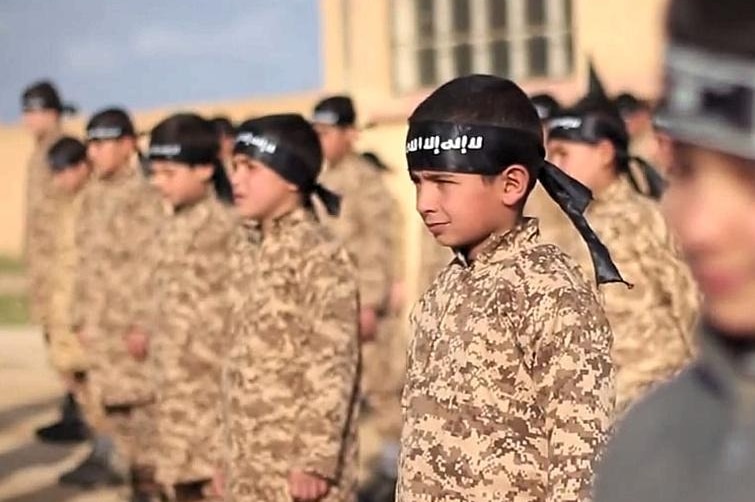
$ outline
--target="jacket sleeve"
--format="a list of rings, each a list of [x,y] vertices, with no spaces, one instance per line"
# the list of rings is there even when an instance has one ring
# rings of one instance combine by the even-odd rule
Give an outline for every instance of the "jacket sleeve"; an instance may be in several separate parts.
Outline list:
[[[590,290],[578,291],[572,290],[561,292],[551,299],[555,304],[547,309],[554,312],[544,326],[535,348],[533,378],[540,402],[545,413],[546,435],[549,439],[547,483],[545,500],[549,502],[589,501],[596,460],[600,455],[608,435],[613,416],[614,399],[613,370],[610,354],[611,332],[601,308]]]
[[[355,403],[358,378],[359,348],[357,334],[357,291],[354,279],[354,272],[344,252],[338,252],[335,257],[319,256],[309,260],[301,275],[301,286],[303,293],[303,317],[307,334],[304,348],[300,352],[297,363],[301,371],[301,388],[296,395],[308,397],[303,399],[295,430],[300,434],[295,442],[299,453],[297,467],[332,480],[339,479],[345,446],[353,429]]]
[[[357,215],[358,220],[355,229],[359,234],[346,241],[357,261],[360,298],[362,305],[380,310],[384,308],[392,282],[395,242],[395,228],[398,223],[398,207],[379,174],[361,167],[364,178],[360,184],[359,200],[355,202],[359,205]]]

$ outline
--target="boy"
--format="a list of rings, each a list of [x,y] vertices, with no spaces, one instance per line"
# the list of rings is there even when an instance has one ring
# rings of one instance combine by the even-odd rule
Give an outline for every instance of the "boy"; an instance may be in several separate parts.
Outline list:
[[[601,307],[576,265],[556,247],[539,243],[537,221],[522,217],[522,208],[536,180],[540,180],[580,228],[593,249],[600,282],[622,280],[580,214],[590,197],[583,187],[544,161],[541,126],[537,113],[524,92],[510,81],[487,75],[472,75],[447,82],[420,104],[409,119],[406,160],[417,191],[417,211],[438,242],[454,249],[456,256],[419,301],[413,313],[407,380],[404,392],[404,422],[397,494],[399,502],[466,500],[587,501],[590,495],[593,462],[609,431],[613,405],[613,375],[610,357],[611,333]]]
[[[30,305],[32,317],[36,322],[44,323],[43,313],[48,300],[44,297],[47,293],[45,281],[53,247],[54,231],[53,224],[56,201],[56,192],[53,186],[52,177],[47,160],[47,153],[51,145],[61,137],[61,128],[60,123],[64,108],[56,88],[50,82],[42,81],[30,85],[22,94],[23,124],[35,139],[35,148],[29,161],[27,186],[26,243],[26,257],[30,287]]]
[[[360,308],[360,335],[363,341],[376,341],[379,321],[386,312],[392,281],[393,266],[391,260],[394,222],[397,217],[395,207],[391,202],[391,197],[383,180],[355,150],[354,146],[357,138],[356,115],[352,100],[346,96],[333,96],[320,101],[314,108],[313,123],[321,142],[323,155],[327,165],[321,176],[321,182],[343,196],[343,206],[339,218],[328,217],[321,210],[320,215],[327,226],[345,245],[356,263],[359,276]]]
[[[144,292],[144,285],[151,272],[151,263],[144,258],[147,247],[154,237],[156,226],[163,213],[160,198],[141,173],[137,155],[135,129],[128,114],[120,109],[106,109],[95,114],[87,125],[87,149],[96,179],[87,187],[82,204],[82,216],[77,227],[77,242],[80,252],[73,309],[73,324],[90,357],[89,385],[90,399],[105,415],[99,432],[112,434],[118,449],[131,466],[133,487],[136,492],[151,484],[145,452],[149,422],[146,406],[153,398],[143,362],[133,360],[123,341],[138,322],[135,313],[137,301]],[[64,479],[75,482],[79,477],[72,473]],[[94,458],[93,463],[101,463],[100,459]]]
[[[55,86],[46,80],[32,84],[24,90],[21,99],[24,126],[32,135],[35,143],[34,150],[28,162],[25,227],[25,251],[26,273],[29,280],[29,306],[32,320],[46,328],[46,309],[50,304],[50,287],[48,278],[51,276],[56,232],[54,225],[57,213],[58,193],[53,184],[47,153],[51,145],[61,137],[61,120],[68,107],[63,104]],[[69,393],[64,398],[61,408],[61,420],[35,431],[42,441],[57,442],[82,441],[85,437],[79,425],[81,418],[73,396]]]
[[[664,200],[665,213],[703,293],[701,328],[698,333],[700,356],[697,363],[633,408],[622,423],[609,446],[598,473],[595,498],[599,502],[750,502],[755,492],[755,444],[752,367],[755,332],[755,156],[752,109],[755,44],[751,35],[755,27],[755,3],[732,0],[675,0],[670,3],[667,25],[670,44],[666,57],[666,120],[668,134],[674,139],[674,159]]]
[[[87,426],[82,418],[74,395],[80,392],[87,368],[87,362],[83,347],[71,329],[70,312],[77,255],[75,244],[75,225],[80,209],[82,191],[90,175],[90,169],[86,160],[86,147],[79,141],[71,137],[62,137],[51,146],[47,156],[53,184],[58,193],[58,204],[53,224],[55,231],[49,274],[47,280],[49,291],[45,319],[45,326],[51,363],[60,375],[68,390],[67,403],[63,410],[62,421],[37,431],[42,440],[54,441],[62,438],[83,440],[88,437]]]
[[[356,273],[348,257],[332,235],[317,220],[312,209],[312,197],[319,198],[332,216],[337,215],[339,198],[316,183],[323,159],[318,139],[310,124],[299,115],[274,115],[248,121],[241,125],[235,149],[232,183],[236,207],[241,217],[258,222],[251,234],[257,245],[242,253],[248,263],[242,266],[241,300],[231,322],[231,348],[223,367],[224,427],[228,449],[226,463],[228,496],[236,502],[335,501],[353,501],[356,493],[356,448],[355,435],[359,354]]]
[[[606,246],[625,277],[633,286],[607,285],[600,288],[604,307],[614,335],[612,354],[616,369],[617,417],[652,386],[675,375],[692,357],[693,352],[690,341],[698,305],[694,283],[686,266],[680,259],[673,239],[656,202],[639,193],[640,180],[629,169],[628,137],[623,120],[611,103],[599,92],[588,96],[575,106],[550,122],[547,144],[549,159],[571,176],[592,190],[594,199],[585,213],[588,220]],[[568,223],[555,228],[542,226],[544,238],[558,245],[589,271],[591,265]],[[645,167],[652,174],[644,179],[650,180],[659,176]]]

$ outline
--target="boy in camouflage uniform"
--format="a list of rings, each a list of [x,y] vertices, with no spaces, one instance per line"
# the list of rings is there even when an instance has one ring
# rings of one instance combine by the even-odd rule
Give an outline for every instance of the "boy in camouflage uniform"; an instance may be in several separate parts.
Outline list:
[[[29,287],[28,295],[31,319],[47,331],[48,315],[51,304],[52,276],[57,274],[55,267],[57,241],[56,226],[61,195],[54,185],[48,157],[48,150],[61,136],[61,118],[67,108],[62,102],[54,85],[46,80],[31,85],[24,90],[21,100],[24,126],[34,136],[34,149],[28,163],[27,173],[24,258]],[[68,392],[64,398],[61,408],[61,419],[52,424],[35,431],[40,440],[52,442],[74,442],[86,439],[86,429],[77,404],[72,393]],[[50,356],[55,364],[60,352],[51,347]]]
[[[612,365],[610,359],[611,331],[589,283],[582,277],[576,264],[555,246],[540,243],[537,220],[522,217],[523,204],[538,179],[590,241],[601,282],[622,280],[604,249],[581,216],[590,192],[544,160],[540,120],[526,95],[512,82],[483,74],[456,79],[440,87],[417,108],[409,119],[407,162],[417,190],[417,210],[438,242],[454,249],[456,256],[420,299],[413,312],[407,380],[403,398],[404,422],[397,494],[399,502],[512,500],[533,502],[588,501],[590,494],[594,463],[610,428],[614,398]]]
[[[230,304],[229,285],[232,269],[229,260],[237,227],[236,220],[230,208],[231,188],[218,152],[219,145],[211,123],[196,115],[178,114],[164,120],[152,130],[149,157],[152,180],[173,210],[158,228],[158,236],[151,248],[156,267],[143,296],[144,301],[139,318],[140,328],[130,332],[129,346],[137,349],[131,354],[139,359],[146,357],[155,393],[155,402],[151,412],[155,433],[153,444],[156,479],[167,500],[182,502],[205,500],[220,456],[219,414],[221,362],[227,347]]]
[[[88,436],[87,426],[80,414],[78,404],[74,398],[81,390],[87,367],[86,357],[82,345],[71,329],[70,313],[77,256],[75,242],[75,224],[80,210],[82,190],[87,182],[90,172],[86,159],[86,147],[75,138],[63,137],[54,143],[48,152],[47,161],[53,177],[53,184],[57,192],[57,209],[54,215],[53,225],[55,230],[51,260],[46,281],[50,290],[45,297],[47,305],[44,309],[46,339],[48,343],[50,362],[59,374],[68,390],[67,403],[64,407],[61,421],[37,431],[39,437],[46,441],[83,440]]]
[[[288,502],[292,500],[354,501],[356,490],[356,416],[359,378],[358,301],[356,272],[346,252],[317,220],[312,209],[312,196],[317,196],[332,216],[337,214],[339,198],[316,183],[322,160],[319,142],[313,129],[300,115],[274,115],[242,123],[236,145],[232,181],[236,208],[242,217],[259,223],[250,230],[250,242],[239,251],[247,259],[240,265],[242,298],[232,317],[231,348],[224,365],[223,378],[224,427],[227,443],[227,499],[236,502]]]
[[[613,284],[600,287],[601,298],[614,335],[612,355],[616,369],[617,397],[616,410],[618,416],[654,385],[673,376],[691,360],[693,352],[691,341],[698,304],[696,288],[686,265],[682,262],[671,234],[656,201],[640,193],[640,187],[648,181],[656,182],[651,192],[658,198],[663,188],[660,175],[640,159],[630,156],[628,149],[629,140],[623,119],[596,83],[596,88],[576,105],[550,121],[547,146],[549,159],[570,175],[592,190],[594,198],[584,215],[610,251],[614,261],[633,288]],[[584,246],[577,239],[573,228],[563,218],[560,226],[541,225],[543,236],[547,241],[557,244],[587,270],[592,268]],[[630,170],[630,162],[639,161],[645,176],[639,176]]]
[[[143,362],[135,361],[129,354],[124,339],[137,323],[136,304],[153,269],[150,261],[145,259],[145,251],[155,235],[156,226],[163,214],[161,201],[142,174],[136,158],[135,130],[127,113],[119,109],[108,109],[95,114],[87,125],[88,154],[97,178],[85,189],[82,211],[77,230],[77,245],[80,250],[73,308],[73,324],[85,346],[90,362],[88,391],[91,405],[102,414],[99,432],[112,434],[117,448],[131,466],[134,485],[149,470],[138,467],[146,461],[144,455],[150,424],[146,409],[153,396]]]

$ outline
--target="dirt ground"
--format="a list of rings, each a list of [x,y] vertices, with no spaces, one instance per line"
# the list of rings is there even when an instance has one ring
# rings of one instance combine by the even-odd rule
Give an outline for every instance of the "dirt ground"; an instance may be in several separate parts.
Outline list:
[[[41,333],[32,327],[6,328],[0,327],[0,500],[6,502],[114,502],[123,500],[123,494],[115,490],[86,491],[60,487],[57,483],[58,476],[74,466],[87,454],[87,446],[54,446],[41,443],[35,439],[34,430],[53,421],[57,415],[57,408],[62,391],[54,373],[47,364]]]

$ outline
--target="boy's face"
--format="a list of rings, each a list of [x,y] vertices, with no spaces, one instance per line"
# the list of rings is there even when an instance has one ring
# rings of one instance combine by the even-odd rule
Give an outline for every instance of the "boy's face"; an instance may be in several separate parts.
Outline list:
[[[515,208],[524,195],[528,178],[527,174],[517,193],[511,192],[506,185],[506,177],[503,173],[487,181],[479,174],[462,174],[427,171],[411,171],[410,175],[416,189],[416,208],[426,226],[440,244],[448,247],[470,250],[469,255],[473,259],[475,247],[493,233],[507,230],[513,227],[519,217],[519,211]]]
[[[133,154],[135,150],[135,142],[133,138],[126,137],[117,139],[97,140],[89,141],[87,145],[87,155],[94,170],[98,177],[106,178],[113,174],[126,165]]]
[[[165,200],[174,207],[178,207],[198,201],[206,194],[207,184],[212,177],[213,169],[211,165],[196,166],[192,167],[186,164],[173,161],[166,161],[154,161],[150,162],[151,182],[159,191]]]
[[[354,129],[322,124],[315,124],[314,127],[319,137],[325,161],[329,163],[335,163],[345,156],[351,149],[355,134]]]
[[[24,126],[35,138],[39,138],[55,128],[57,126],[59,119],[59,113],[54,110],[45,109],[41,110],[36,110],[24,111],[22,119]]]
[[[607,166],[611,166],[612,158],[607,157],[606,152],[610,147],[600,144],[596,145],[580,142],[561,139],[548,139],[547,144],[547,154],[548,160],[557,166],[563,171],[589,188],[594,189],[600,182],[601,177],[605,173]]]
[[[669,186],[662,201],[670,224],[679,239],[683,251],[704,295],[704,315],[714,326],[731,334],[755,337],[755,223],[755,161],[736,157],[699,147],[678,143],[674,147],[674,158],[669,175]]]
[[[243,218],[264,221],[274,218],[281,215],[298,201],[298,191],[296,186],[288,182],[265,164],[242,154],[235,154],[233,158],[233,165],[231,179],[235,206],[238,212]]]
[[[82,188],[88,179],[90,169],[85,160],[76,165],[57,172],[53,176],[53,182],[56,187],[63,192],[69,194],[75,194]]]

